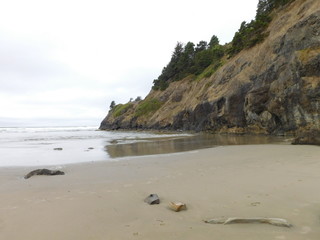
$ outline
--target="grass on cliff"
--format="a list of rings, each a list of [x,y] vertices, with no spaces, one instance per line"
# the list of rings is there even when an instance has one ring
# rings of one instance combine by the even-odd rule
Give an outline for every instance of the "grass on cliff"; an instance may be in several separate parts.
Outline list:
[[[113,118],[114,117],[118,117],[122,115],[128,111],[133,105],[132,103],[128,103],[126,104],[119,104],[114,107],[112,111]]]
[[[141,102],[137,107],[134,115],[137,117],[144,116],[152,112],[154,112],[158,110],[162,105],[162,103],[157,99],[153,98],[151,99],[147,99]]]
[[[201,74],[196,77],[196,80],[200,80],[204,78],[208,78],[211,77],[212,74],[216,72],[219,67],[223,65],[223,62],[221,61],[219,61],[212,64],[205,69]]]

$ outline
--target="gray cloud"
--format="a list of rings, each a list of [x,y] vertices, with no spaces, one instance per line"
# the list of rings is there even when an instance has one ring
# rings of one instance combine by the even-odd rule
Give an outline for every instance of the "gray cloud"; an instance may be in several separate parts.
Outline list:
[[[0,78],[1,86],[0,91],[5,92],[22,92],[52,87],[60,82],[61,84],[65,78],[70,76],[71,72],[61,63],[57,60],[53,60],[52,56],[50,46],[46,46],[45,43],[41,45],[37,45],[34,43],[12,38],[6,38],[0,35]]]

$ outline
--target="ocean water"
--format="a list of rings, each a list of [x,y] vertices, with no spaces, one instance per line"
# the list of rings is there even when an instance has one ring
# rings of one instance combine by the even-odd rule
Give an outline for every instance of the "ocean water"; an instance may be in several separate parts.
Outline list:
[[[100,131],[95,127],[55,127],[33,128],[0,128],[0,167],[13,166],[40,166],[61,165],[73,163],[104,161],[112,161],[134,156],[174,153],[224,145],[241,144],[253,144],[282,143],[286,141],[282,138],[278,138],[251,136],[236,136],[222,135],[200,134],[174,133],[158,133],[135,131],[128,132],[120,131]]]
[[[153,139],[167,137],[174,137],[178,134],[156,134],[145,132],[126,132],[100,131],[95,127],[41,127],[20,128],[0,128],[0,167],[7,166],[35,166],[58,165],[96,161],[103,161],[114,160],[107,151],[107,146],[117,144],[130,144],[143,141],[150,141]],[[178,136],[185,136],[183,133]]]

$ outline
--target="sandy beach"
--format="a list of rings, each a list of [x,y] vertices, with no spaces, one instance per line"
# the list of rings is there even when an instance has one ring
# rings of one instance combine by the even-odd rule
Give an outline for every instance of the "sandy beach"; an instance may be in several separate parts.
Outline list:
[[[98,162],[66,165],[59,169],[67,173],[63,176],[35,176],[26,180],[22,177],[35,167],[1,167],[0,184],[0,239],[16,240],[20,239],[47,240],[59,239],[96,240],[105,239],[109,240],[134,239],[193,239],[201,240],[210,239],[246,240],[252,239],[267,240],[273,239],[308,240],[318,240],[320,236],[320,147],[312,146],[296,146],[281,144],[277,145],[261,145],[227,146],[181,153],[130,158],[113,162]],[[219,225],[207,224],[202,221],[222,216],[227,217],[275,217],[287,219],[294,227],[286,228],[263,224],[241,224]],[[168,209],[169,201],[181,201],[187,204],[187,211],[175,212]],[[158,205],[148,205],[142,200],[151,193],[158,193],[162,202]]]

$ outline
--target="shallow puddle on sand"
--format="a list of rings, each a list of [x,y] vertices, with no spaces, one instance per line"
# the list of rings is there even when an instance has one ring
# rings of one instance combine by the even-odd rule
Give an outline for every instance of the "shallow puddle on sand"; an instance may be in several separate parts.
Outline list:
[[[195,150],[214,147],[220,146],[233,145],[267,144],[286,143],[286,138],[282,137],[250,135],[232,135],[210,134],[195,134],[197,135],[183,136],[179,136],[160,138],[136,139],[135,143],[121,144],[121,139],[105,146],[105,150],[111,158],[115,158],[135,156],[176,153]]]

